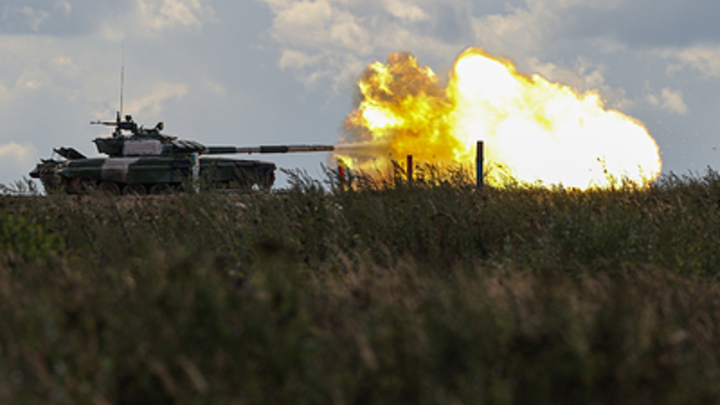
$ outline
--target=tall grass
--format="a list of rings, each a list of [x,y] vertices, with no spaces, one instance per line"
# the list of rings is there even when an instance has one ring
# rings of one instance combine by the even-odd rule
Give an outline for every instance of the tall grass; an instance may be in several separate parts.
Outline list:
[[[621,184],[610,190],[549,189],[520,185],[474,192],[471,178],[460,169],[442,172],[424,167],[411,185],[402,176],[352,177],[342,185],[331,171],[323,183],[293,171],[288,190],[239,194],[199,193],[140,199],[93,196],[0,197],[0,403],[156,404],[161,403],[484,403],[714,403],[718,402],[720,295],[715,279],[718,275],[720,181],[714,171],[695,177],[666,176],[647,189]]]

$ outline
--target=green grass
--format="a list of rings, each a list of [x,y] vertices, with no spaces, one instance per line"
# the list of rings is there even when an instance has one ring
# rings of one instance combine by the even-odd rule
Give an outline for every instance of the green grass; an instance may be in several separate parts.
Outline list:
[[[39,198],[0,196],[0,403],[159,404],[335,403],[508,404],[717,403],[720,399],[720,291],[715,280],[720,274],[720,179],[716,173],[680,178],[668,175],[645,190],[622,184],[611,190],[585,191],[519,186],[475,192],[467,173],[424,168],[411,186],[399,176],[351,179],[352,187],[342,188],[330,172],[325,186],[299,173],[291,173],[291,187],[284,191],[230,195],[206,193],[137,200],[55,195]]]

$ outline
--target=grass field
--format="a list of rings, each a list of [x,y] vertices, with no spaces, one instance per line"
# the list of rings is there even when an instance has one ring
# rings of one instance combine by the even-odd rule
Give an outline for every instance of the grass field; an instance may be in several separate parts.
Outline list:
[[[352,187],[341,188],[331,173],[325,185],[295,172],[288,190],[231,195],[212,193],[187,194],[151,199],[115,199],[104,196],[0,197],[0,403],[36,404],[368,404],[700,404],[720,402],[720,288],[720,176],[713,172],[687,177],[665,176],[647,189],[622,184],[610,190],[582,191],[521,186],[475,192],[470,178],[461,171],[438,173],[428,169],[410,186],[399,176],[376,181],[355,177]]]

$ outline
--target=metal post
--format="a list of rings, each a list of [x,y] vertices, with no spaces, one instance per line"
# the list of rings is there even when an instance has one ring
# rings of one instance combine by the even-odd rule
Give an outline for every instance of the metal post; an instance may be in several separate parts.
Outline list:
[[[192,153],[191,156],[192,178],[193,188],[196,193],[199,192],[199,170],[200,172],[199,153]]]
[[[476,158],[476,190],[479,191],[483,189],[484,183],[483,171],[484,163],[484,145],[483,141],[477,141]]]
[[[407,155],[407,177],[409,184],[412,184],[413,180],[413,156],[411,155]]]

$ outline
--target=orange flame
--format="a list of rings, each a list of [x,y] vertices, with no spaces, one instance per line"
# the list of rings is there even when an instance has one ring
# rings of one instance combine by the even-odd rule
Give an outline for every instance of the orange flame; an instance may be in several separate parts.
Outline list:
[[[456,60],[447,85],[429,68],[421,66],[412,55],[405,53],[392,53],[385,64],[376,62],[367,67],[358,84],[361,100],[358,107],[345,119],[345,130],[336,156],[350,167],[363,170],[386,167],[390,161],[413,155],[416,162],[474,164],[476,142],[483,139],[485,146],[487,181],[494,185],[502,185],[508,175],[521,182],[552,184],[583,188],[608,186],[615,180],[626,179],[643,185],[659,177],[662,166],[658,147],[642,123],[617,111],[605,109],[602,99],[595,91],[579,93],[570,87],[551,82],[537,74],[527,76],[517,72],[512,62],[495,58],[478,48],[468,48]]]

